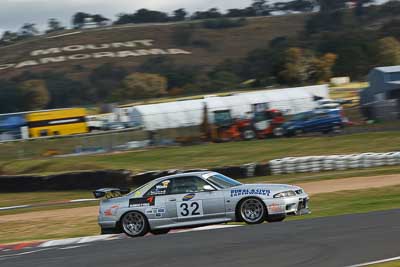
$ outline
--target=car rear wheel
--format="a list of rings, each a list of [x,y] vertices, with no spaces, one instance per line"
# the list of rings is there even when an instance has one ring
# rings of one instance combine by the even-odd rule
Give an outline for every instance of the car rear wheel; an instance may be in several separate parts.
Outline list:
[[[169,229],[158,229],[154,230],[150,230],[150,233],[154,235],[159,235],[166,234],[171,230]]]
[[[264,222],[266,215],[267,212],[264,204],[260,199],[256,198],[247,198],[240,202],[238,212],[241,220],[248,224],[258,224]]]
[[[133,237],[142,236],[149,232],[149,225],[147,219],[142,213],[134,211],[133,211],[126,213],[122,218],[121,222],[123,231],[129,236]]]

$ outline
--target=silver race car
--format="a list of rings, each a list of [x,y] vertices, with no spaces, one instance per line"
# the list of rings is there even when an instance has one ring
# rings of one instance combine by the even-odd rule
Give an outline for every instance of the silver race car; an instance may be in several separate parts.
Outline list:
[[[98,221],[103,234],[123,232],[132,237],[142,236],[149,232],[156,234],[166,234],[170,229],[229,222],[244,222],[248,224],[258,224],[265,221],[272,222],[278,222],[284,220],[287,215],[301,215],[309,213],[308,204],[309,197],[300,187],[287,185],[271,184],[244,184],[216,172],[194,172],[168,176],[156,179],[131,192],[119,189],[107,188],[96,190],[94,194],[96,198],[101,198]]]

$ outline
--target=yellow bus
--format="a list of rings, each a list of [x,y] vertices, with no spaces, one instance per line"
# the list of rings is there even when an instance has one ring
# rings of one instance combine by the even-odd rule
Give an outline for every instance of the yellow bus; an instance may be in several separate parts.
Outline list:
[[[26,118],[30,139],[31,138],[50,136],[63,136],[67,135],[88,133],[88,126],[86,122],[86,110],[83,108],[73,108],[69,109],[63,109],[42,111],[27,113]]]

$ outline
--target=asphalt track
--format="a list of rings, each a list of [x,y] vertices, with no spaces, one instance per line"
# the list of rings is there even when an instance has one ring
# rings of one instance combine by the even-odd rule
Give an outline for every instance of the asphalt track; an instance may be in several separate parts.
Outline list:
[[[207,231],[182,233],[148,237],[97,242],[75,246],[28,250],[21,253],[12,252],[0,253],[0,266],[4,267],[25,266],[55,267],[84,266],[94,266],[98,267],[113,266],[155,266],[159,267],[168,266],[180,267],[229,266],[268,266],[341,267],[400,256],[400,209],[388,211],[351,215],[251,226],[238,227]]]

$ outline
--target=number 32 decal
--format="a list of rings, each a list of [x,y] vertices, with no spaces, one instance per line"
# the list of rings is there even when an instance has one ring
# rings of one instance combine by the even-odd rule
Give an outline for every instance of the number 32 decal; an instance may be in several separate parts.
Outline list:
[[[187,201],[183,202],[178,202],[177,205],[177,209],[178,217],[188,217],[199,216],[203,215],[203,212],[202,201]]]

